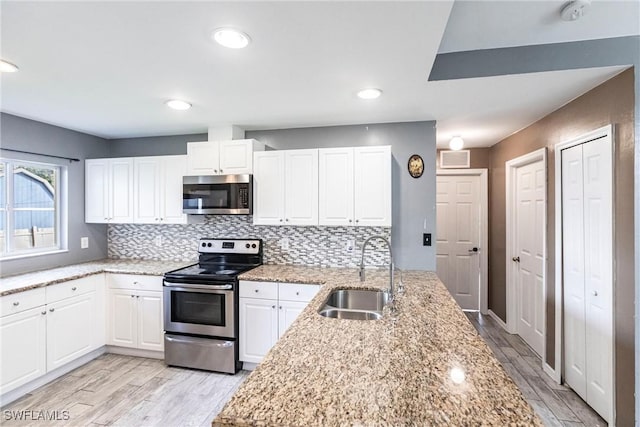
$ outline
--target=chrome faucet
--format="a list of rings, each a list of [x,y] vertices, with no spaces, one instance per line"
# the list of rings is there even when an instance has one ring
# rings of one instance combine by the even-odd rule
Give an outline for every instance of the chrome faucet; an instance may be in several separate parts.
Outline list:
[[[394,301],[394,267],[392,250],[391,246],[389,242],[385,237],[378,235],[367,238],[362,246],[362,250],[359,275],[361,283],[365,281],[364,256],[366,247],[369,242],[374,239],[379,239],[383,241],[386,245],[389,251],[390,260],[389,271],[389,301]]]

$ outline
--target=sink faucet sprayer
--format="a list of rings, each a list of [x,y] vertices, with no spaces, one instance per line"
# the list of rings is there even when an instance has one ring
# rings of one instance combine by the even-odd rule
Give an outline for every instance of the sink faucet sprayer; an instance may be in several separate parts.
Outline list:
[[[390,279],[389,288],[389,300],[390,302],[394,300],[394,267],[392,250],[391,246],[389,242],[385,237],[378,235],[367,238],[362,246],[362,250],[359,275],[361,282],[365,282],[364,256],[366,247],[369,242],[374,239],[378,239],[383,241],[386,245],[389,251],[390,260],[389,271],[389,281]]]

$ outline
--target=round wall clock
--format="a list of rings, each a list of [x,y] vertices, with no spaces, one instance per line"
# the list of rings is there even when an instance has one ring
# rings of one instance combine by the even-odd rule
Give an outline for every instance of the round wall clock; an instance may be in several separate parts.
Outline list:
[[[409,158],[408,163],[408,169],[409,173],[413,178],[417,178],[421,177],[424,171],[424,162],[420,155],[414,154]]]

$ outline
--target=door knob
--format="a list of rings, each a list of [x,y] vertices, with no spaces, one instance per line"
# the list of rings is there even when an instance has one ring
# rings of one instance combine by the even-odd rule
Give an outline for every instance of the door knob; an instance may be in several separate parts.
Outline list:
[[[519,263],[520,261],[520,257],[518,256],[519,257],[514,257],[513,256],[512,261],[517,262]]]
[[[474,248],[468,250],[468,252],[472,253],[476,253],[479,252],[479,248],[475,247],[472,247]]]

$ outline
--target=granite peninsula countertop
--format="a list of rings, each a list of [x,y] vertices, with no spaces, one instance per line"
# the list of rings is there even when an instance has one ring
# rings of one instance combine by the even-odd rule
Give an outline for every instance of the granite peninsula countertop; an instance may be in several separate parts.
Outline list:
[[[498,425],[543,426],[538,417],[434,273],[409,271],[403,273],[405,293],[396,300],[397,310],[395,316],[386,311],[381,321],[361,321],[325,318],[316,312],[333,288],[387,288],[389,275],[380,271],[367,271],[367,282],[360,283],[355,269],[314,268],[265,265],[243,274],[240,279],[249,280],[324,284],[320,291],[213,421],[213,426],[234,425],[277,425],[281,426],[342,425],[418,425],[441,426]]]
[[[162,275],[166,272],[193,264],[194,262],[159,261],[145,260],[120,259],[105,259],[94,261],[66,266],[29,273],[21,274],[0,278],[0,296],[21,292],[62,282],[77,279],[104,272],[113,273],[144,275]]]

